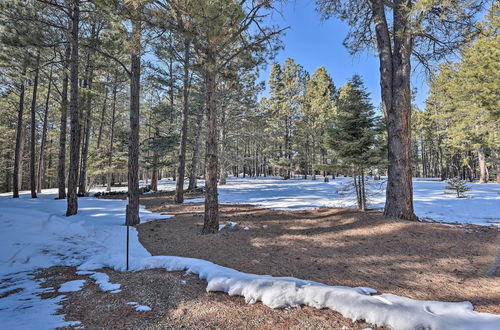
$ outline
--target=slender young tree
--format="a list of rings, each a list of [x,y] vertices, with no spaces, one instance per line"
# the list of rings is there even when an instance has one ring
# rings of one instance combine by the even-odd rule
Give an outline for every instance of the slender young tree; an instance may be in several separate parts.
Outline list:
[[[27,67],[26,61],[22,66],[21,80],[19,96],[18,117],[17,121],[16,140],[15,151],[14,156],[13,185],[13,198],[19,198],[19,192],[22,181],[22,163],[24,147],[25,133],[24,113],[25,91],[25,78]]]
[[[70,45],[71,43],[70,68],[70,75],[69,79],[71,88],[69,109],[70,111],[70,158],[68,174],[68,178],[67,207],[66,216],[71,216],[77,214],[78,210],[77,192],[78,178],[78,173],[80,158],[80,118],[78,97],[79,93],[78,79],[79,71],[79,35],[80,13],[80,0],[71,0],[72,8]]]
[[[200,162],[200,152],[202,133],[202,128],[204,116],[203,112],[197,115],[195,130],[195,137],[193,146],[192,159],[191,164],[188,190],[191,191],[197,188],[197,182],[198,170]]]
[[[182,89],[183,93],[182,122],[181,134],[179,150],[178,164],[178,168],[177,172],[178,174],[176,187],[175,202],[178,203],[183,203],[184,197],[183,198],[184,187],[186,155],[187,139],[188,132],[189,108],[190,75],[190,54],[191,42],[187,37],[184,42],[183,72],[183,85]]]
[[[37,94],[39,80],[40,62],[40,48],[37,51],[35,67],[33,87],[32,97],[31,112],[31,127],[30,150],[30,180],[31,198],[37,198],[36,187],[36,145],[35,147],[36,139],[36,116]]]
[[[66,198],[66,145],[67,125],[68,103],[68,99],[69,71],[71,51],[70,44],[67,43],[64,54],[63,64],[63,72],[62,87],[60,109],[61,113],[60,120],[59,145],[59,151],[57,173],[58,199],[62,199]]]
[[[41,193],[45,181],[44,177],[45,167],[44,161],[46,145],[48,122],[49,106],[51,93],[52,83],[52,68],[51,66],[50,71],[48,78],[48,86],[46,98],[44,115],[42,132],[42,136],[40,146],[39,158],[38,165],[38,174],[37,193]]]

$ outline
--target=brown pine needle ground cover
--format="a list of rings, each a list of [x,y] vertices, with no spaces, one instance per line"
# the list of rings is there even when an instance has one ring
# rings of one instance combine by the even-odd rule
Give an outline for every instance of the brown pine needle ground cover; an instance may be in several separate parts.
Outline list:
[[[72,267],[50,267],[37,275],[46,279],[44,286],[58,289],[61,284],[67,281],[78,279],[88,279],[80,291],[65,293],[67,299],[63,300],[60,313],[64,313],[66,320],[78,320],[82,324],[66,328],[73,329],[109,329],[268,329],[354,329],[379,328],[363,322],[354,322],[344,318],[338,313],[327,309],[321,310],[309,307],[281,309],[272,309],[259,303],[247,306],[242,297],[231,297],[224,293],[209,293],[205,292],[206,282],[193,275],[187,275],[182,272],[167,272],[161,268],[136,272],[117,272],[107,269],[98,270],[108,274],[112,283],[120,283],[122,291],[115,294],[102,291],[88,275],[80,276],[75,274],[76,269]],[[151,311],[143,312],[137,311],[127,302],[134,302],[151,307]],[[41,295],[45,298],[53,298],[60,293],[48,293]]]
[[[140,202],[151,211],[176,215],[172,218],[138,225],[139,237],[143,245],[154,255],[173,255],[205,259],[220,265],[246,272],[279,276],[292,276],[333,285],[362,286],[372,287],[382,293],[391,293],[416,299],[450,301],[472,301],[476,311],[500,314],[500,289],[498,256],[500,235],[497,228],[475,226],[459,227],[433,223],[398,222],[384,219],[379,212],[361,212],[349,209],[324,209],[300,211],[276,211],[242,204],[221,205],[221,224],[230,221],[239,223],[235,231],[222,231],[215,235],[200,235],[203,218],[203,205],[199,203],[175,204],[170,193],[143,195]],[[62,310],[69,320],[80,320],[87,329],[107,328],[126,329],[205,328],[313,329],[320,328],[338,328],[361,329],[374,326],[360,322],[353,323],[336,312],[305,307],[296,309],[274,310],[260,304],[246,305],[242,297],[231,297],[223,293],[205,293],[206,282],[192,275],[156,269],[138,272],[116,272],[104,269],[113,283],[121,283],[123,291],[117,294],[101,292],[90,278],[81,291],[69,294]],[[57,278],[62,282],[75,279],[74,269],[65,267],[47,269],[47,285],[57,286]],[[137,312],[128,304],[131,300],[153,308],[148,312]],[[123,196],[109,196],[103,198],[123,198]],[[187,198],[201,197],[194,194]]]
[[[200,235],[203,218],[203,203],[194,203],[175,205],[170,197],[144,196],[141,202],[151,211],[176,215],[172,218],[146,223],[138,227],[140,241],[154,255],[175,255],[202,259],[245,272],[278,276],[291,276],[332,285],[360,286],[371,287],[383,293],[389,293],[422,300],[457,301],[471,301],[477,311],[500,314],[500,280],[497,276],[500,269],[498,257],[500,238],[498,229],[490,227],[469,226],[465,228],[434,223],[386,220],[379,211],[363,212],[351,209],[322,209],[299,211],[275,211],[250,205],[234,204],[221,204],[220,224],[230,221],[238,222],[238,231],[223,231],[215,235]]]

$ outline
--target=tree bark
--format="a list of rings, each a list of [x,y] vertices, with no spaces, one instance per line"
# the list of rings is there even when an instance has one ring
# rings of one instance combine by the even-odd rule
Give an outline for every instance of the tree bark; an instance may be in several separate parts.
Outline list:
[[[210,48],[207,53],[205,74],[206,84],[207,123],[206,155],[205,156],[205,203],[204,222],[202,234],[217,233],[219,224],[218,203],[217,178],[217,146],[217,112],[215,95],[216,89],[216,61],[214,52]]]
[[[71,88],[69,109],[70,111],[70,158],[68,174],[67,210],[65,216],[71,216],[77,214],[78,210],[77,191],[77,187],[80,147],[80,117],[78,105],[78,75],[79,53],[79,40],[80,0],[72,0],[72,17],[71,40],[70,73],[70,82]]]
[[[101,146],[103,128],[105,119],[105,115],[108,97],[108,89],[106,85],[105,87],[105,94],[101,111],[100,121],[99,126],[97,144],[97,149],[100,149],[100,144]]]
[[[11,163],[10,165],[12,153],[9,149],[4,155],[4,163],[6,167],[6,169],[4,173],[5,174],[4,179],[4,183],[3,192],[9,192],[10,190],[10,182],[12,174],[9,170],[11,165]]]
[[[197,186],[197,177],[199,168],[200,156],[200,151],[202,131],[202,127],[204,115],[202,112],[197,118],[196,125],[195,142],[193,148],[193,153],[190,174],[188,190],[194,190]]]
[[[91,118],[92,110],[92,97],[93,73],[93,67],[90,63],[90,67],[88,71],[87,84],[87,94],[85,100],[86,113],[85,116],[84,136],[82,149],[81,156],[81,166],[79,176],[78,196],[85,196],[87,187],[87,169],[88,153],[90,141],[91,124],[92,124]],[[91,60],[89,55],[89,63]]]
[[[479,183],[484,184],[482,183],[487,183],[489,178],[488,177],[489,175],[486,163],[486,158],[484,152],[480,150],[479,152],[478,150],[478,157],[480,172],[480,178]]]
[[[362,211],[366,211],[366,194],[365,183],[365,179],[364,170],[361,170],[361,193],[362,207]]]
[[[136,225],[140,223],[139,212],[139,180],[138,176],[139,164],[139,126],[140,104],[140,86],[141,64],[141,25],[140,16],[141,6],[139,0],[132,1],[132,40],[131,59],[130,82],[130,129],[129,138],[128,161],[128,204],[126,210],[126,225]]]
[[[225,185],[226,183],[227,174],[226,169],[226,153],[225,155],[226,131],[225,127],[226,125],[226,108],[224,105],[222,108],[221,106],[221,111],[220,134],[220,139],[219,162],[220,169],[219,172],[220,172],[219,179],[219,184],[221,185]]]
[[[13,185],[13,198],[19,198],[19,191],[21,186],[22,180],[22,162],[23,156],[25,135],[24,114],[25,83],[25,77],[27,69],[26,64],[23,64],[21,79],[22,79],[20,89],[19,105],[18,114],[16,137],[16,142],[14,158]]]
[[[186,38],[184,44],[184,55],[183,64],[184,68],[183,77],[183,100],[182,123],[181,135],[178,160],[178,173],[175,196],[175,203],[183,203],[184,197],[183,198],[184,188],[185,167],[186,159],[186,151],[188,130],[189,110],[189,73],[190,51],[191,44],[189,39]]]
[[[157,150],[153,151],[152,168],[151,187],[152,190],[154,191],[158,191],[158,173],[159,175],[158,167],[159,155]]]
[[[69,81],[68,72],[71,53],[71,49],[68,43],[65,50],[64,67],[64,73],[62,85],[61,104],[60,130],[59,141],[59,152],[57,173],[58,191],[58,199],[62,199],[66,198],[66,179],[65,175],[66,157],[66,145],[67,123],[68,99],[68,85]]]
[[[112,173],[113,175],[112,168],[113,153],[114,135],[114,130],[116,111],[117,88],[117,83],[116,80],[113,88],[112,105],[112,112],[110,132],[110,139],[108,159],[107,182],[107,191],[111,193],[111,188],[113,183],[112,180]]]
[[[38,49],[37,54],[35,72],[33,88],[31,110],[31,128],[30,151],[30,180],[31,198],[37,198],[36,187],[36,150],[35,146],[36,138],[36,111],[37,93],[39,77],[40,51]]]
[[[496,180],[496,183],[499,184],[500,184],[500,155],[497,154],[497,157],[495,161]]]
[[[394,40],[392,44],[385,14],[383,0],[372,1],[372,8],[374,16],[380,65],[380,80],[383,108],[386,115],[388,138],[388,177],[384,215],[389,218],[409,220],[418,220],[413,210],[412,174],[411,169],[411,139],[410,122],[411,104],[410,81],[410,59],[412,43],[410,32],[405,20],[409,14],[408,4],[401,0],[394,1],[395,8],[393,10]]]
[[[38,176],[37,193],[41,193],[44,183],[44,172],[45,167],[44,162],[45,151],[46,139],[48,124],[48,117],[50,97],[51,93],[52,79],[52,69],[51,67],[49,75],[48,87],[45,106],[44,119],[40,149],[38,167]]]

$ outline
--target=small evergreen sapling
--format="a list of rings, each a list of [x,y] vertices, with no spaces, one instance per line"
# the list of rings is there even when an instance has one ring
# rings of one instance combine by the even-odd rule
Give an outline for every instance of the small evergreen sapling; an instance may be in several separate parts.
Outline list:
[[[471,190],[470,186],[466,185],[466,181],[459,178],[452,178],[446,181],[448,185],[444,188],[446,189],[455,191],[457,195],[457,198],[463,198],[467,197],[464,193]]]

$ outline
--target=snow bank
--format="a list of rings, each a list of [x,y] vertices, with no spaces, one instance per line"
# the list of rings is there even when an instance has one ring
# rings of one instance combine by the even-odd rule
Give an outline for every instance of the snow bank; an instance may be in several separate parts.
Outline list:
[[[317,308],[330,308],[353,320],[364,320],[378,326],[383,326],[398,329],[500,329],[500,316],[491,314],[474,312],[471,302],[461,302],[457,303],[415,300],[390,294],[372,295],[377,290],[361,287],[329,286],[319,283],[288,277],[275,277],[243,273],[202,260],[182,257],[155,256],[143,259],[143,264],[136,269],[159,268],[164,268],[169,271],[178,271],[185,270],[189,273],[197,274],[201,279],[208,280],[207,291],[221,291],[233,296],[244,296],[247,303],[254,303],[259,301],[272,308],[294,307],[302,305],[306,305]]]

